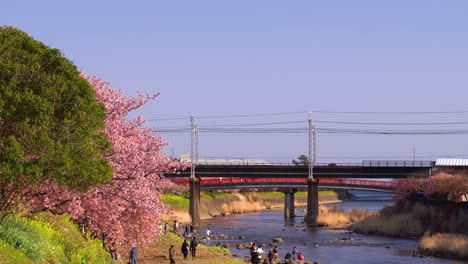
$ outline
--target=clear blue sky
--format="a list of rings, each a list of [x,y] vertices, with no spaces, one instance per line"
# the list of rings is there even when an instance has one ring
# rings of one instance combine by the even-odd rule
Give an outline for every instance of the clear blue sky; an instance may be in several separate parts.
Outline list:
[[[225,128],[229,125],[267,123],[304,122],[263,126],[237,126],[243,128],[281,128],[307,127],[307,112],[311,110],[314,121],[337,121],[368,123],[405,123],[401,125],[315,123],[318,129],[330,128],[368,130],[468,130],[468,112],[437,114],[370,114],[370,112],[435,112],[468,111],[468,1],[393,0],[389,1],[185,1],[28,1],[17,0],[3,2],[0,8],[0,23],[17,27],[50,46],[58,48],[80,68],[110,82],[114,89],[122,89],[127,95],[134,95],[136,91],[161,93],[160,97],[140,112],[147,119],[157,119],[148,124],[161,128],[189,126],[189,119],[159,120],[169,118],[243,115],[300,112],[295,114],[214,118],[197,118],[200,127]],[[365,159],[412,159],[415,148],[416,159],[432,159],[443,156],[468,154],[468,134],[454,135],[363,135],[327,134],[319,132],[317,145],[319,162],[359,161]],[[200,156],[265,158],[274,161],[286,161],[308,152],[307,134],[240,134],[200,133]],[[166,133],[162,136],[172,144],[165,152],[177,155],[190,152],[190,135],[186,133]],[[315,111],[362,112],[367,113],[320,113]]]

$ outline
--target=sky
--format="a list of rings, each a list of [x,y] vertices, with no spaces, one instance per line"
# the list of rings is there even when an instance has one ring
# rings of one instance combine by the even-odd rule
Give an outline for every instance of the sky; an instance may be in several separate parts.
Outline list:
[[[366,0],[292,1],[207,1],[51,1],[32,1],[16,0],[3,2],[0,8],[0,24],[17,27],[47,45],[61,50],[78,68],[109,82],[114,89],[120,89],[130,97],[140,92],[160,93],[159,97],[138,112],[170,145],[165,147],[165,154],[172,155],[189,154],[191,149],[190,115],[199,126],[199,157],[261,159],[270,162],[288,162],[309,151],[308,119],[310,114],[317,131],[317,163],[360,162],[364,160],[433,160],[444,157],[468,157],[468,1],[397,0],[385,1]]]

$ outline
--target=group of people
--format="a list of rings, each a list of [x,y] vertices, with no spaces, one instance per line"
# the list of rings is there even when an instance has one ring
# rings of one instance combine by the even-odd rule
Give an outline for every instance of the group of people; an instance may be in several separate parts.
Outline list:
[[[250,248],[251,260],[251,264],[256,264],[261,263],[262,258],[262,254],[265,253],[262,246],[257,247],[253,242]],[[303,257],[302,253],[298,252],[297,248],[294,246],[291,253],[287,252],[284,259],[287,260],[304,260],[304,255]],[[267,258],[269,262],[269,264],[272,264],[280,260],[278,250],[276,245],[273,249],[269,249],[269,251],[267,255]]]
[[[190,253],[192,260],[196,258],[196,251],[198,246],[198,242],[195,235],[191,235],[195,232],[193,225],[187,225],[184,229],[182,236],[184,237],[184,241],[181,246],[181,252],[183,256],[184,260],[188,260]],[[176,251],[174,245],[171,245],[169,249],[169,256],[170,264],[175,264],[175,257]],[[173,228],[173,232],[177,234],[179,228],[179,224],[175,219],[174,221]],[[164,223],[163,229],[165,236],[169,230],[168,223]],[[212,231],[208,228],[206,231],[206,236],[210,238]],[[187,241],[190,240],[190,242]]]
[[[184,239],[184,241],[181,246],[181,252],[183,255],[184,260],[188,260],[188,256],[190,252],[192,260],[196,258],[196,252],[198,245],[198,241],[197,241],[195,236],[191,238],[190,243],[188,243],[187,239]],[[175,264],[175,248],[173,244],[169,249],[169,256],[170,264]]]
[[[183,232],[183,237],[186,237],[192,234],[195,230],[193,225],[186,225]],[[173,227],[173,233],[177,234],[179,230],[179,222],[176,220],[174,220]],[[168,223],[164,223],[163,227],[163,231],[165,235],[168,233],[169,229]]]

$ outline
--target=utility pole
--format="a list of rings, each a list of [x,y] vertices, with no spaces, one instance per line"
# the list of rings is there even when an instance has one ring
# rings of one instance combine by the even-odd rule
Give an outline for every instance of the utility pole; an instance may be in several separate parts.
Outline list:
[[[317,224],[318,210],[318,187],[319,179],[314,177],[313,173],[314,167],[316,163],[316,129],[312,122],[311,112],[308,116],[309,132],[309,160],[308,177],[307,184],[308,182],[307,197],[307,214],[305,220],[308,226],[314,226]]]
[[[195,168],[198,161],[198,125],[195,124],[195,120],[193,116],[191,116],[191,171],[190,178],[195,178]]]
[[[192,219],[192,224],[196,226],[200,225],[200,178],[195,178],[195,169],[198,162],[198,134],[199,130],[198,125],[195,124],[195,120],[193,116],[191,116],[191,172],[189,181],[190,189],[190,199],[189,212]]]
[[[311,180],[314,178],[313,175],[313,170],[316,157],[315,152],[315,128],[312,123],[312,119],[310,111],[308,116],[309,134],[309,153],[308,172],[308,179]]]

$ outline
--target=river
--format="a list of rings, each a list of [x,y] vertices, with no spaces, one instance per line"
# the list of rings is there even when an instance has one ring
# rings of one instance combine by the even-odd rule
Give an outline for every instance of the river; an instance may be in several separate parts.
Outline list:
[[[303,219],[303,208],[296,208],[296,219],[290,220],[285,220],[283,210],[266,210],[262,212],[238,215],[229,215],[225,217],[218,217],[203,221],[201,228],[203,232],[208,226],[213,233],[220,233],[231,236],[236,239],[224,241],[231,244],[253,242],[258,245],[265,244],[268,252],[268,246],[274,237],[281,237],[285,242],[278,245],[279,253],[281,258],[295,246],[308,260],[332,264],[347,263],[466,263],[461,261],[412,256],[412,252],[417,250],[418,242],[414,240],[362,235],[350,232],[345,229],[330,229],[318,228],[312,231],[306,231]],[[371,211],[378,211],[386,205],[392,203],[390,194],[356,191],[352,193],[357,196],[355,200],[326,205],[331,206],[335,205],[347,210],[354,208],[362,208]],[[234,247],[230,247],[231,254],[238,254],[241,259],[250,254],[247,249],[239,250]],[[207,241],[212,244],[220,241]],[[241,236],[246,236],[242,239],[237,239]]]

